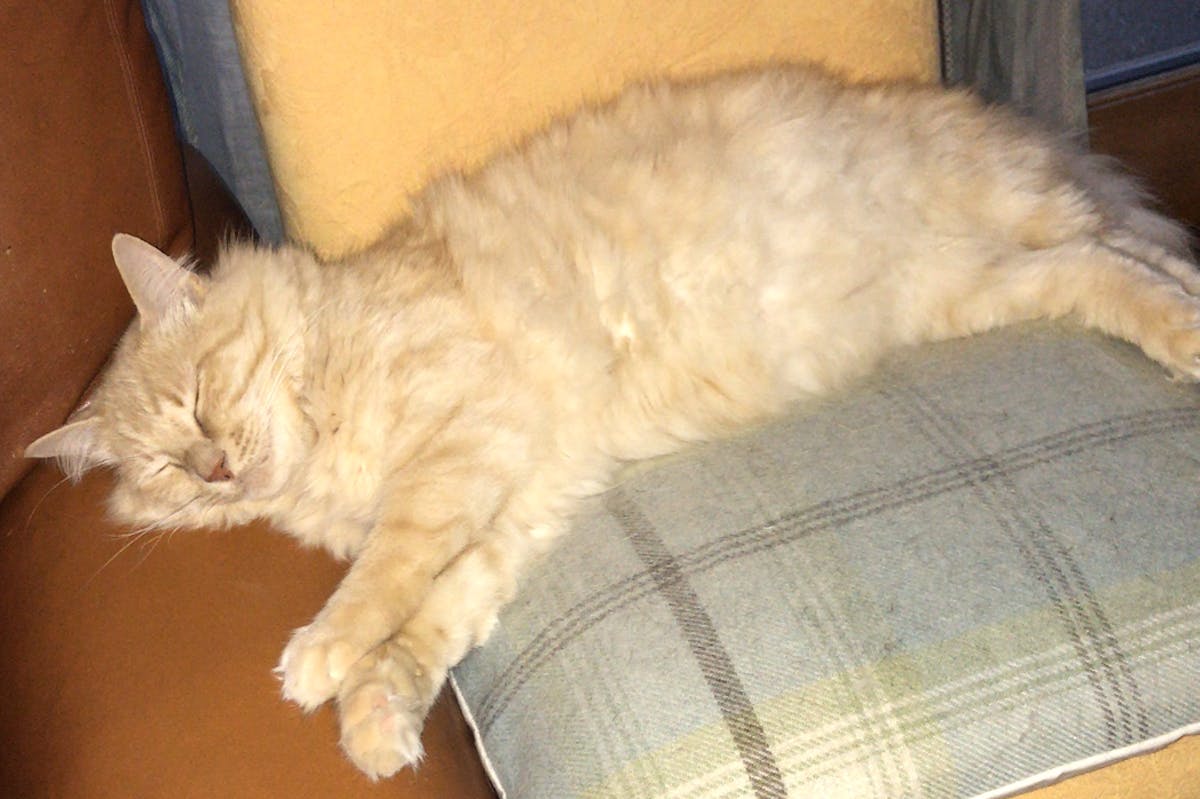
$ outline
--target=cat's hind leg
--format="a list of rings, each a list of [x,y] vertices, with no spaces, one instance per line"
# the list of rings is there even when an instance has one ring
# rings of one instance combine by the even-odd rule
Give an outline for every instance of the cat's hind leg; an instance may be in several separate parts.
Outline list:
[[[1090,234],[1044,248],[1021,248],[990,259],[987,264],[960,277],[940,281],[924,295],[931,300],[915,316],[916,338],[937,339],[972,333],[1019,321],[1070,316],[1084,324],[1133,343],[1178,377],[1200,381],[1200,298],[1193,294],[1200,285],[1196,266],[1154,244],[1131,237],[1124,246]]]
[[[1105,235],[1102,239],[1111,247],[1154,268],[1163,273],[1178,280],[1188,293],[1200,296],[1200,267],[1180,253],[1179,249],[1124,232],[1119,232]]]

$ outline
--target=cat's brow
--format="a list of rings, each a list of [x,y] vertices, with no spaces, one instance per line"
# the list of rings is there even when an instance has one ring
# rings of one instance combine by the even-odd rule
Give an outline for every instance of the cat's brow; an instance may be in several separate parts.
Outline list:
[[[201,373],[205,369],[210,358],[214,357],[217,352],[223,349],[232,341],[236,339],[244,332],[245,318],[239,318],[237,325],[215,341],[206,349],[199,356],[196,361],[196,370],[197,374]]]
[[[236,394],[230,401],[231,405],[241,403],[245,398],[261,365],[265,359],[269,346],[268,336],[264,335],[259,340],[252,362],[251,368],[247,369],[243,381]]]

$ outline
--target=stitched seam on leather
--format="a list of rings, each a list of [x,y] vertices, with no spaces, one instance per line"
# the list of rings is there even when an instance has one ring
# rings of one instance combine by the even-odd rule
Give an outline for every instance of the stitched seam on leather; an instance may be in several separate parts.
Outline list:
[[[106,0],[105,5],[106,17],[124,79],[127,98],[133,111],[133,119],[149,180],[150,199],[156,226],[156,244],[164,245],[167,234],[164,210],[158,184],[155,178],[158,172],[149,139],[149,134],[144,122],[142,99],[138,92],[134,78],[131,60],[123,45],[117,13],[112,0]]]

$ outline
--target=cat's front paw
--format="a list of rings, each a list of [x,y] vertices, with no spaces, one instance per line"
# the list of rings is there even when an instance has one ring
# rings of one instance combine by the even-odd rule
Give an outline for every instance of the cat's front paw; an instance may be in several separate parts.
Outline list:
[[[1200,300],[1189,295],[1176,296],[1159,319],[1151,345],[1159,351],[1151,353],[1151,347],[1146,347],[1147,353],[1165,365],[1176,379],[1192,382],[1200,380]]]
[[[333,697],[352,666],[364,654],[364,647],[353,639],[338,635],[323,624],[314,623],[295,631],[283,652],[275,673],[282,678],[284,697],[300,706],[307,711],[311,711]]]
[[[390,642],[378,647],[356,663],[338,691],[341,722],[341,746],[353,763],[373,780],[390,776],[407,766],[415,766],[423,756],[420,734],[431,700],[431,687],[426,674],[403,646]]]

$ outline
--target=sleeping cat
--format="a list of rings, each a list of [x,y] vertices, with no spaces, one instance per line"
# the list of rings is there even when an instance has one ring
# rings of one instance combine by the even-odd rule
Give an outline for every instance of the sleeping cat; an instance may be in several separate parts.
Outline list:
[[[278,663],[285,697],[308,709],[337,698],[344,751],[373,779],[419,761],[422,720],[453,665],[487,637],[523,566],[566,528],[578,498],[605,488],[616,465],[738,429],[861,374],[894,349],[1036,318],[1066,316],[1137,344],[1179,378],[1200,379],[1200,273],[1188,259],[1182,230],[1147,208],[1131,184],[1105,165],[962,93],[917,86],[846,87],[815,71],[788,68],[730,74],[694,83],[645,85],[551,128],[472,175],[449,175],[430,184],[383,242],[340,263],[321,263],[301,247],[228,246],[205,278],[131,236],[115,236],[112,253],[139,311],[90,401],[68,424],[29,445],[29,457],[57,457],[71,476],[100,464],[117,470],[111,511],[129,524],[160,528],[232,525],[262,516],[300,540],[354,561],[343,582],[311,624],[296,631]]]

